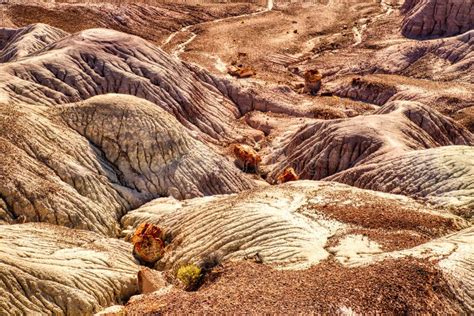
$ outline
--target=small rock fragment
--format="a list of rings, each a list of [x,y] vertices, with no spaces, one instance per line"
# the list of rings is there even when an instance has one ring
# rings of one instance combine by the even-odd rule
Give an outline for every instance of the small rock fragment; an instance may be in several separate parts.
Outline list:
[[[299,91],[304,89],[305,85],[304,83],[300,82],[294,82],[293,84],[292,82],[293,88],[293,89]]]
[[[278,175],[278,183],[283,183],[291,181],[294,181],[299,179],[299,177],[296,173],[293,167],[287,167],[279,177]]]
[[[299,67],[294,66],[290,66],[289,68],[288,66],[288,70],[292,73],[295,74],[299,74],[300,70]]]
[[[322,76],[318,70],[317,69],[313,69],[305,72],[304,76],[305,82],[305,93],[309,93],[312,95],[316,95],[320,89],[321,88],[321,84]]]
[[[247,254],[244,258],[244,260],[251,260],[255,262],[256,263],[261,264],[263,263],[263,259],[259,252],[256,252],[255,254],[247,256]]]
[[[247,53],[243,52],[238,52],[237,54],[237,58],[243,58],[247,57]]]
[[[254,69],[248,66],[238,65],[240,66],[229,66],[227,70],[228,74],[238,78],[247,78],[255,75],[256,73]]]
[[[245,171],[254,172],[258,171],[258,168],[261,161],[261,157],[254,149],[247,145],[236,144],[238,145],[234,145],[233,151],[236,158],[236,163],[238,167]]]
[[[140,294],[145,294],[149,293],[154,292],[166,286],[166,282],[163,277],[162,273],[156,270],[151,269],[147,268],[143,268],[138,272],[137,277],[138,286]]]

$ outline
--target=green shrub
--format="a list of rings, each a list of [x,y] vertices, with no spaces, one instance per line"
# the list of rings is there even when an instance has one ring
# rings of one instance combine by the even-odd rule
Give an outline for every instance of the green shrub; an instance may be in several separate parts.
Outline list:
[[[186,290],[193,290],[197,288],[200,282],[202,277],[202,273],[201,268],[193,264],[188,264],[190,265],[186,265],[179,268],[176,275],[177,279],[183,284]]]

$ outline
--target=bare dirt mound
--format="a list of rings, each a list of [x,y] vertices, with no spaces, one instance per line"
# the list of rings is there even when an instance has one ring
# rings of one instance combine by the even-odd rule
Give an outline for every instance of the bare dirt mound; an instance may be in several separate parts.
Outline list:
[[[402,75],[414,78],[447,81],[457,81],[467,83],[474,83],[474,29],[458,36],[440,39],[413,42],[413,41],[391,46],[380,51],[375,55],[376,61],[372,61],[367,64],[368,72],[389,73]]]
[[[468,128],[471,117],[467,111],[473,108],[474,100],[474,84],[471,82],[450,82],[434,81],[423,79],[412,78],[399,75],[381,74],[375,74],[373,75],[356,76],[352,75],[343,77],[335,80],[327,84],[325,93],[332,94],[341,97],[374,104],[381,106],[391,101],[416,101],[424,104],[440,112],[444,115],[454,118],[464,123]],[[472,64],[468,63],[469,69],[472,68]],[[467,118],[467,121],[462,121],[461,118]]]
[[[452,292],[464,309],[470,313],[474,310],[474,299],[472,295],[472,285],[474,281],[474,271],[472,267],[474,260],[474,228],[470,227],[455,233],[433,240],[410,249],[396,251],[376,254],[366,254],[360,253],[349,258],[344,252],[339,257],[336,250],[336,256],[340,262],[347,266],[363,266],[370,262],[380,262],[388,258],[400,258],[413,257],[428,260],[434,263],[442,272]]]
[[[472,189],[474,170],[472,151],[474,140],[474,135],[452,120],[420,103],[403,101],[392,101],[370,115],[365,115],[347,119],[310,122],[304,124],[295,132],[290,131],[275,138],[263,152],[268,153],[263,161],[268,171],[267,181],[274,184],[287,167],[292,167],[301,179],[325,180],[342,182],[362,188],[411,196],[426,199],[439,206],[458,208],[466,217],[471,217],[473,208]]]
[[[130,96],[106,95],[89,99],[84,102],[51,108],[23,105],[0,105],[0,141],[3,153],[0,173],[5,180],[0,184],[1,208],[1,219],[8,222],[23,221],[42,221],[62,225],[98,231],[108,234],[116,234],[119,217],[127,211],[159,196],[173,196],[179,199],[214,194],[233,193],[256,186],[251,180],[224,158],[216,154],[207,145],[190,137],[189,132],[172,116],[148,101]]]
[[[451,120],[419,103],[398,101],[387,104],[372,115],[363,116],[342,120],[330,120],[307,124],[293,135],[282,142],[276,142],[272,146],[271,153],[264,162],[272,168],[269,175],[269,182],[275,181],[279,174],[289,166],[293,167],[301,178],[318,180],[360,165],[368,164],[386,154],[393,152],[400,154],[407,151],[416,150],[452,145],[474,145],[474,136],[468,131]]]
[[[149,100],[172,114],[184,125],[192,130],[199,131],[200,136],[212,141],[229,142],[244,138],[241,134],[252,135],[252,130],[234,121],[240,115],[238,108],[215,88],[203,82],[184,63],[170,56],[151,44],[137,37],[110,30],[100,29],[93,29],[67,37],[49,46],[46,50],[15,62],[0,65],[0,97],[11,103],[21,103],[51,105],[75,102],[97,95],[109,93],[118,93],[134,95]]]
[[[62,38],[68,35],[67,33],[61,30],[45,24],[32,24],[22,28],[14,29],[4,28],[0,29],[0,63],[5,62],[10,62],[40,50]]]
[[[90,315],[111,304],[123,302],[137,292],[136,275],[139,267],[131,255],[131,245],[122,241],[101,236],[95,233],[64,228],[46,224],[24,224],[20,225],[0,225],[1,252],[0,261],[0,313],[5,315],[28,314],[57,314]]]
[[[404,8],[406,11],[406,16],[402,25],[402,32],[405,36],[414,37],[452,36],[462,33],[474,28],[474,2],[471,0],[409,0],[405,1]]]
[[[301,314],[334,314],[343,315],[356,313],[369,314],[380,314],[429,313],[457,314],[467,311],[452,296],[450,289],[440,270],[430,263],[417,259],[399,259],[385,261],[370,266],[354,268],[345,268],[331,261],[304,271],[279,271],[267,266],[249,262],[228,264],[212,276],[212,280],[207,283],[197,292],[174,291],[160,296],[148,295],[131,303],[126,306],[127,315],[135,315],[172,314],[177,310],[187,313],[236,314],[246,313],[251,314],[258,310],[273,314],[285,314],[289,312]]]
[[[130,96],[116,95],[106,95],[92,98],[82,103],[59,108],[59,115],[66,121],[68,125],[77,131],[103,152],[106,159],[115,165],[127,187],[135,188],[139,192],[149,192],[154,196],[171,196],[180,199],[206,195],[232,193],[255,186],[251,180],[246,178],[239,170],[224,158],[216,154],[205,144],[189,136],[189,132],[178,123],[172,116],[150,102]]]

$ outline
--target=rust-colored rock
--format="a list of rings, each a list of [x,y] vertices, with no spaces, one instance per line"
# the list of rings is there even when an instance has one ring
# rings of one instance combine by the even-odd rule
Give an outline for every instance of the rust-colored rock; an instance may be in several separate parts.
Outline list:
[[[134,244],[133,252],[136,258],[145,263],[152,264],[159,260],[163,256],[164,252],[164,241],[163,243],[164,235],[163,231],[158,226],[151,224],[147,223],[143,223],[138,227],[130,241]]]
[[[235,77],[240,78],[247,78],[255,75],[256,74],[255,70],[251,67],[247,66],[229,66],[227,70],[229,74]]]
[[[163,277],[162,273],[156,270],[151,269],[147,268],[143,268],[138,272],[137,277],[138,289],[141,294],[145,294],[153,292],[158,290],[166,286],[166,282]]]
[[[299,179],[299,177],[296,173],[294,169],[295,168],[289,167],[285,169],[279,177],[278,175],[278,183],[283,183],[291,181],[294,181]]]
[[[238,144],[234,146],[233,151],[236,158],[236,162],[239,168],[245,171],[257,171],[260,163],[262,159],[258,153],[254,149],[247,145],[242,145]]]
[[[316,95],[320,89],[321,87],[322,74],[316,69],[312,69],[310,70],[309,70],[304,73],[305,85],[304,91],[305,93],[309,93],[312,95]]]

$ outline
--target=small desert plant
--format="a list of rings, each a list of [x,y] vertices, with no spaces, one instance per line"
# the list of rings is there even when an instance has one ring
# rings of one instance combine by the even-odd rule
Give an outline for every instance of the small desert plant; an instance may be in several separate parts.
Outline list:
[[[212,271],[216,267],[221,265],[222,259],[222,255],[221,255],[217,253],[211,253],[206,255],[201,257],[201,258],[197,264],[201,269],[202,273],[205,274]]]
[[[190,264],[182,266],[177,270],[176,278],[183,284],[183,285],[186,290],[194,290],[198,287],[200,282],[202,278],[202,273],[201,268],[200,268],[194,264]]]

